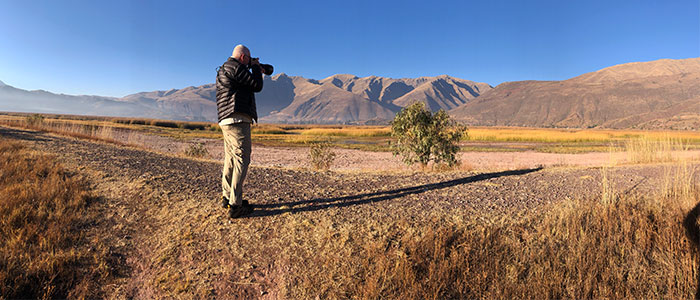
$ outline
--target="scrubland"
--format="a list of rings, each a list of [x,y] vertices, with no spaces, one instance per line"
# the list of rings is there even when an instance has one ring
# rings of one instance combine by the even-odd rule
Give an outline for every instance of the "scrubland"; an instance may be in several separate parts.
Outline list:
[[[470,141],[574,144],[586,147],[598,142],[604,152],[625,154],[625,162],[611,160],[605,167],[584,169],[555,168],[542,178],[555,179],[569,172],[582,172],[594,193],[566,193],[559,199],[524,209],[460,209],[463,186],[482,185],[491,193],[505,192],[524,185],[535,187],[548,182],[521,182],[517,176],[508,181],[465,182],[451,187],[450,192],[435,199],[422,191],[431,184],[408,186],[409,194],[366,185],[341,190],[340,179],[355,176],[383,187],[393,176],[268,169],[253,170],[249,183],[268,183],[266,187],[248,186],[251,202],[262,201],[257,216],[228,222],[222,212],[212,213],[216,187],[191,186],[182,178],[172,182],[181,192],[168,198],[172,191],[141,193],[130,204],[148,212],[154,224],[135,224],[135,229],[155,226],[161,230],[132,237],[143,248],[123,255],[139,255],[133,276],[140,276],[135,285],[149,293],[109,294],[116,290],[103,287],[131,281],[115,275],[116,264],[107,260],[109,246],[84,231],[96,224],[92,206],[106,205],[87,186],[106,185],[99,176],[82,177],[62,169],[57,162],[3,136],[0,155],[0,210],[2,214],[0,252],[0,290],[2,297],[37,297],[150,295],[156,297],[188,298],[217,297],[326,299],[619,298],[692,298],[697,294],[700,277],[700,198],[696,158],[677,155],[695,147],[699,139],[692,132],[588,131],[471,128]],[[306,139],[387,139],[385,128],[369,127],[261,125],[255,134]],[[127,185],[128,173],[150,190],[164,188],[151,169],[114,171],[123,166],[117,163],[105,168],[115,174],[109,189]],[[646,189],[621,188],[618,169],[636,165],[661,170],[638,183]],[[426,200],[449,204],[446,209],[432,209],[420,218],[404,206]],[[172,173],[181,174],[206,162],[192,162]],[[181,136],[194,136],[208,130],[173,129],[183,132]],[[266,190],[277,183],[290,186],[288,191]],[[339,205],[316,200],[320,194],[336,201]],[[358,204],[345,206],[342,199],[360,199]],[[113,144],[108,135],[102,140],[97,129],[93,138]],[[129,157],[126,165],[136,168],[137,157]],[[388,200],[371,200],[386,194],[396,194]],[[169,206],[159,205],[170,198],[179,199]],[[100,126],[118,128],[126,124],[111,123]],[[148,154],[167,162],[175,159]],[[48,144],[24,141],[32,147]],[[479,176],[480,169],[464,175]],[[310,200],[295,199],[309,194]],[[80,151],[93,151],[87,145]],[[179,160],[172,165],[184,166]],[[406,177],[433,175],[400,175]]]
[[[0,147],[0,298],[70,298],[93,297],[99,295],[99,285],[110,273],[107,261],[107,248],[94,238],[86,235],[86,229],[97,216],[89,207],[93,199],[89,193],[87,185],[80,175],[67,171],[54,158],[30,149],[17,142],[1,139]]]
[[[344,228],[336,240],[322,230],[313,228],[308,246],[313,252],[307,252],[296,266],[305,270],[304,274],[291,274],[295,281],[287,286],[294,297],[311,298],[321,294],[321,298],[401,299],[548,298],[584,299],[589,298],[691,298],[695,294],[698,282],[698,194],[692,176],[685,167],[669,167],[668,186],[659,188],[659,194],[647,196],[633,196],[606,191],[609,196],[598,201],[564,200],[538,212],[515,212],[511,214],[450,216],[436,218],[417,228],[398,221],[378,229],[370,222],[357,228]],[[377,231],[380,238],[359,238]]]

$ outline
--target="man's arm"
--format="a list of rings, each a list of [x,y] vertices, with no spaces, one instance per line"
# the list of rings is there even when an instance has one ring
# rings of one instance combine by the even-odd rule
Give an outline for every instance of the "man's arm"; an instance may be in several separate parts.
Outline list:
[[[237,68],[237,72],[234,75],[237,82],[242,85],[251,88],[255,92],[260,92],[263,87],[263,79],[260,65],[252,65],[252,75],[245,67],[241,66]]]

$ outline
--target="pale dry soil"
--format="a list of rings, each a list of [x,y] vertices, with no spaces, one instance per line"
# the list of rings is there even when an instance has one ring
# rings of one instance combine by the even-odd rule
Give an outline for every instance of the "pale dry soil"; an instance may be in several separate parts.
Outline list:
[[[284,296],[285,278],[305,271],[289,267],[297,254],[316,251],[303,237],[309,232],[323,234],[341,231],[359,224],[372,224],[377,227],[399,221],[417,225],[438,219],[467,214],[506,214],[519,211],[544,209],[549,204],[569,198],[595,200],[601,193],[602,168],[593,167],[561,167],[502,169],[491,167],[489,171],[425,172],[318,172],[301,169],[255,166],[250,168],[245,187],[245,196],[257,210],[247,218],[231,220],[220,206],[220,180],[222,164],[217,161],[195,160],[142,150],[30,131],[0,127],[0,138],[18,139],[35,149],[54,155],[69,169],[87,175],[93,193],[99,197],[93,207],[103,215],[88,231],[88,235],[99,236],[110,248],[110,259],[115,271],[103,288],[107,298],[157,298],[166,297],[189,298],[279,298]],[[614,191],[649,194],[663,184],[661,179],[670,167],[662,165],[612,167],[607,177],[613,180]],[[382,235],[378,232],[346,233]]]
[[[516,152],[499,152],[461,152],[458,156],[462,164],[458,169],[465,170],[495,170],[563,166],[575,166],[592,167],[624,163],[628,160],[627,153],[602,153],[598,152],[574,154],[544,153],[532,151]],[[109,138],[161,153],[182,154],[191,145],[200,143],[205,146],[209,154],[207,158],[219,161],[223,159],[223,141],[219,139],[209,139],[199,138],[186,141],[134,131],[115,130]],[[399,158],[388,152],[378,152],[335,148],[336,157],[331,167],[331,171],[355,171],[360,172],[389,171],[391,172],[416,170],[404,165]],[[253,148],[251,160],[251,165],[264,167],[299,168],[309,168],[308,147],[273,147],[256,144],[253,137]],[[674,154],[685,159],[700,158],[700,150],[678,152]]]

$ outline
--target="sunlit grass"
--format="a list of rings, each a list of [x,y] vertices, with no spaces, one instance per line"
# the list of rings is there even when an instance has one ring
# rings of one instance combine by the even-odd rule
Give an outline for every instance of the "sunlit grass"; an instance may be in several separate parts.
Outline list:
[[[468,141],[518,142],[570,143],[607,142],[630,139],[643,138],[655,140],[659,140],[668,138],[682,140],[688,143],[700,143],[700,133],[692,131],[647,131],[625,130],[578,130],[556,129],[526,128],[488,128],[478,127],[468,129]]]
[[[346,137],[387,137],[391,135],[391,129],[386,127],[378,128],[371,128],[345,128],[337,129],[321,128],[317,128],[307,129],[300,132],[300,134],[305,135],[325,136]]]
[[[564,199],[542,210],[518,212],[504,215],[472,214],[462,216],[438,217],[419,226],[402,222],[380,223],[372,220],[356,225],[334,225],[327,219],[315,219],[316,226],[304,226],[302,221],[289,223],[308,231],[296,231],[306,237],[296,239],[300,251],[294,251],[290,261],[294,269],[304,269],[305,272],[286,275],[285,287],[290,298],[433,299],[468,299],[557,298],[576,299],[629,298],[638,299],[661,298],[692,299],[697,287],[698,257],[697,250],[698,228],[697,215],[691,212],[698,203],[697,182],[689,165],[668,166],[663,185],[654,193],[643,195],[628,195],[616,190],[612,180],[614,173],[610,168],[604,170],[600,201]]]
[[[656,139],[649,137],[643,136],[639,138],[626,140],[625,145],[625,150],[627,153],[628,159],[628,163],[644,163],[667,162],[678,161],[679,159],[678,154],[689,149],[683,140],[667,137],[660,139]]]
[[[31,150],[19,143],[2,139],[0,143],[0,204],[0,298],[44,299],[61,298],[95,298],[100,281],[108,276],[110,271],[106,259],[109,250],[97,241],[88,241],[85,236],[85,228],[97,218],[94,212],[88,211],[89,202],[88,185],[81,178],[64,170],[62,166],[51,157]]]

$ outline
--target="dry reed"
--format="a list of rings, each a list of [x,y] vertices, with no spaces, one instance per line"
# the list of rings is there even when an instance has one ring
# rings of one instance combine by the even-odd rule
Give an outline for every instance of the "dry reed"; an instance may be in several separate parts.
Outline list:
[[[700,133],[692,131],[650,131],[626,130],[561,129],[523,128],[475,127],[469,129],[469,141],[476,141],[503,142],[530,142],[563,143],[602,142],[621,141],[633,139],[645,138],[651,140],[662,140],[667,139],[680,140],[686,143],[700,143]]]
[[[70,298],[96,297],[97,286],[109,273],[109,268],[106,262],[107,249],[97,241],[88,241],[83,230],[96,216],[88,210],[89,200],[86,183],[78,177],[64,171],[60,165],[50,157],[33,152],[16,142],[1,139],[0,146],[0,298]]]
[[[675,139],[667,136],[664,138],[658,139],[654,139],[647,137],[642,137],[635,139],[630,139],[625,142],[625,150],[627,153],[628,159],[628,163],[645,163],[668,162],[678,161],[679,159],[678,154],[689,149],[688,148],[681,139]]]

